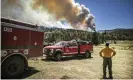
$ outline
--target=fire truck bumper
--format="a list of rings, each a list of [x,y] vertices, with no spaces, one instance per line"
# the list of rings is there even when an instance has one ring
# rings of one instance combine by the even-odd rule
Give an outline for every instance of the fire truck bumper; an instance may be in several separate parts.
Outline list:
[[[47,53],[46,56],[48,56],[53,57],[53,53]]]
[[[48,52],[43,53],[46,55],[46,58],[54,58],[54,53]]]
[[[46,55],[46,59],[54,59],[54,54],[52,53],[46,53],[48,54],[44,54]]]

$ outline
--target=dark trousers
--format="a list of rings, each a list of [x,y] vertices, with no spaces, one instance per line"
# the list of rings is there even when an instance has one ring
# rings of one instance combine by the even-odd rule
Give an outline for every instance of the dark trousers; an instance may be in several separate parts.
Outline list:
[[[111,78],[112,76],[112,59],[110,58],[105,58],[104,56],[103,61],[103,76],[106,77],[106,68],[108,65],[109,75]]]

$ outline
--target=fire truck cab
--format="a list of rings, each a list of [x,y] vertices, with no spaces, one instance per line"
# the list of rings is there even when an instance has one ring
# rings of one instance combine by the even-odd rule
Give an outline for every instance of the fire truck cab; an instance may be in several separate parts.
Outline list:
[[[28,63],[27,59],[29,58],[42,56],[43,54],[43,44],[44,32],[40,30],[35,28],[37,26],[29,24],[18,21],[8,19],[4,18],[1,18],[1,74],[3,78],[15,78],[21,75],[25,68],[26,69],[28,67]]]

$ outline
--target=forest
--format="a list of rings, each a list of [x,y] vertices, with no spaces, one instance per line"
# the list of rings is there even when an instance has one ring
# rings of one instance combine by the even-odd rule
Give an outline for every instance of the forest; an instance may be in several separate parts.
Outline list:
[[[44,41],[50,43],[61,41],[69,41],[74,39],[78,39],[88,41],[90,41],[97,45],[105,42],[109,40],[115,41],[120,40],[125,41],[123,40],[128,40],[132,41],[133,39],[133,34],[132,36],[133,30],[133,29],[119,29],[107,30],[91,31],[87,31],[72,29],[55,28],[42,27],[39,28],[44,31]]]

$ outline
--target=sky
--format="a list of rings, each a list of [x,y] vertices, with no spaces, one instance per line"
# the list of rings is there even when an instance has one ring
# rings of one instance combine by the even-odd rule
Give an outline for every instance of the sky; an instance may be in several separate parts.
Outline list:
[[[106,30],[120,28],[133,28],[133,0],[76,0],[74,1],[84,5],[88,8],[89,8],[90,12],[95,16],[96,29],[97,31],[100,30]]]

